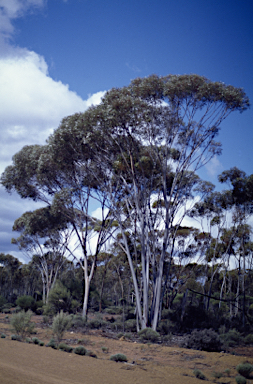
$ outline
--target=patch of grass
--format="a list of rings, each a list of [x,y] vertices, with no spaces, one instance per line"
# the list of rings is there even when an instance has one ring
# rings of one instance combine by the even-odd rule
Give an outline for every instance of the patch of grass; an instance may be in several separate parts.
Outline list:
[[[126,362],[128,361],[126,356],[123,354],[117,353],[119,354],[112,355],[110,358],[110,360],[118,362]]]

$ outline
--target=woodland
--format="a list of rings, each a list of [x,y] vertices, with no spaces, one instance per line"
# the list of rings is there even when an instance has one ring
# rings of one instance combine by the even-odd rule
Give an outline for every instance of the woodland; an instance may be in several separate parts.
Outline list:
[[[41,202],[41,208],[27,212],[15,220],[13,227],[16,236],[11,241],[28,256],[29,263],[23,264],[10,254],[0,254],[0,309],[7,312],[12,305],[46,316],[53,316],[60,311],[81,315],[85,321],[88,311],[122,314],[122,321],[116,329],[134,333],[149,327],[163,334],[191,331],[195,329],[236,329],[245,334],[253,332],[253,253],[252,230],[249,221],[253,212],[253,177],[234,166],[218,175],[223,191],[217,192],[213,184],[200,178],[197,172],[214,157],[221,153],[221,144],[216,140],[223,121],[232,111],[244,112],[249,106],[249,100],[242,89],[209,80],[199,75],[170,75],[163,77],[153,75],[146,78],[137,78],[125,87],[108,91],[99,105],[65,118],[44,145],[27,145],[13,156],[13,163],[6,168],[1,177],[1,183],[7,192],[16,191],[21,198]],[[99,208],[100,218],[91,215],[95,208]],[[186,218],[197,225],[186,226]]]

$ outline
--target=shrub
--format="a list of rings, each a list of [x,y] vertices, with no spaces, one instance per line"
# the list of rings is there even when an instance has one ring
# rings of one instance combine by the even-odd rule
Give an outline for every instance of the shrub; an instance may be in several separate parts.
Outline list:
[[[54,349],[57,349],[57,344],[55,340],[56,339],[51,338],[53,339],[50,339],[49,344],[48,342],[47,347],[50,347]]]
[[[70,312],[71,308],[71,297],[70,293],[66,287],[59,281],[57,281],[53,288],[51,290],[49,294],[48,301],[48,303],[45,310],[45,314],[55,314],[61,311],[63,311]]]
[[[105,310],[104,311],[109,314],[115,315],[116,314],[122,314],[123,310],[122,307],[118,307],[112,306],[111,307],[105,308]]]
[[[104,353],[108,353],[109,352],[109,348],[102,346],[104,347],[101,347],[102,352]]]
[[[37,345],[38,345],[40,341],[37,337],[33,337],[32,340],[33,343]]]
[[[236,376],[235,379],[236,383],[239,384],[247,384],[247,379],[246,381],[245,377],[241,376]]]
[[[193,371],[193,375],[194,374],[196,378],[203,380],[207,379],[206,378],[205,376],[200,370],[196,369]]]
[[[1,338],[6,338],[6,336],[3,332],[1,335]]]
[[[252,365],[249,363],[241,363],[243,364],[239,364],[236,368],[237,372],[242,376],[247,377],[245,378],[249,378],[251,373],[253,370],[253,365]]]
[[[39,341],[39,346],[44,346],[44,342],[40,340]]]
[[[60,313],[56,315],[53,319],[52,329],[53,333],[56,337],[58,342],[60,342],[62,339],[65,332],[66,331],[70,328],[71,324],[71,317],[61,311]]]
[[[11,340],[20,341],[22,341],[22,339],[20,335],[16,335],[15,334],[11,335]]]
[[[136,324],[136,320],[134,319],[130,319],[126,321],[124,325],[125,329],[125,331],[131,332],[135,332],[137,331]]]
[[[80,346],[76,347],[73,351],[74,353],[80,355],[84,355],[82,356],[86,355],[87,351],[86,348],[83,347],[83,346]]]
[[[64,343],[60,343],[58,346],[58,349],[66,352],[71,353],[73,350],[74,349],[70,346]]]
[[[229,377],[231,372],[230,369],[228,369],[228,368],[224,370],[224,373]]]
[[[90,351],[87,351],[86,355],[94,358],[97,358],[97,356],[94,352]]]
[[[17,334],[21,336],[22,339],[27,335],[31,334],[34,330],[35,324],[31,322],[31,319],[32,313],[29,309],[26,313],[24,310],[20,312],[12,315],[11,320],[11,325]]]
[[[2,308],[6,303],[7,302],[5,298],[1,295],[0,296],[0,311]]]
[[[186,339],[182,344],[181,342],[181,347],[194,349],[207,351],[210,352],[220,352],[221,350],[221,342],[219,336],[216,332],[212,330],[204,329],[204,330],[197,331],[199,330],[194,330]]]
[[[159,339],[159,333],[150,328],[146,328],[138,332],[138,334],[141,340],[144,341],[157,342]]]
[[[98,329],[102,326],[104,322],[101,320],[97,319],[93,319],[93,320],[88,321],[86,325],[87,325],[88,328],[93,329]]]
[[[248,334],[244,339],[244,343],[247,344],[253,344],[253,334]]]
[[[30,310],[35,311],[36,309],[36,304],[35,300],[32,296],[26,295],[22,296],[20,296],[16,301],[16,305],[18,306],[22,309],[26,311],[30,309]]]
[[[72,317],[71,326],[75,328],[80,328],[85,326],[86,324],[86,322],[84,318],[79,314],[77,315],[75,315]]]
[[[112,355],[110,358],[110,360],[118,362],[126,362],[128,361],[126,356],[123,354],[117,353],[119,354]]]
[[[223,375],[223,373],[221,372],[213,372],[212,375],[215,379],[218,379],[222,377]]]
[[[240,333],[235,329],[233,329],[221,335],[220,336],[222,340],[227,347],[233,347],[237,345],[242,341],[242,337]]]

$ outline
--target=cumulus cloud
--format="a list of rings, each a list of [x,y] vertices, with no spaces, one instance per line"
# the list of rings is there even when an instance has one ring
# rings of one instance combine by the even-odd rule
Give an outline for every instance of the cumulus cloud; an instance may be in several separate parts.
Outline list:
[[[0,174],[4,171],[5,167],[11,164],[11,157],[25,145],[44,144],[47,138],[59,124],[62,118],[73,113],[85,111],[89,106],[99,104],[105,92],[99,92],[88,96],[87,100],[83,100],[79,95],[69,89],[68,84],[64,84],[60,81],[55,81],[51,78],[45,59],[40,55],[23,47],[18,47],[11,43],[15,32],[12,21],[23,16],[28,12],[40,9],[46,4],[46,0],[0,0]],[[38,204],[22,200],[14,194],[9,196],[0,186],[0,209],[1,213],[0,224],[0,252],[10,253],[16,256],[20,254],[15,247],[10,244],[13,221],[26,211],[38,208]]]
[[[219,172],[223,169],[223,167],[217,156],[214,156],[205,166],[206,169],[210,177],[215,178]]]

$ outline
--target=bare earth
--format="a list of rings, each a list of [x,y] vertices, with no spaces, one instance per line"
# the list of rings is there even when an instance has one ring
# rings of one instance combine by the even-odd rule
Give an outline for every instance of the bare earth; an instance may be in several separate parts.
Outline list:
[[[236,365],[242,362],[247,361],[253,364],[253,348],[241,349],[235,352],[241,352],[241,356],[222,353],[210,353],[180,348],[176,346],[164,346],[157,344],[148,345],[121,340],[110,339],[98,331],[88,334],[68,332],[65,336],[65,340],[69,345],[76,346],[78,339],[82,339],[84,347],[96,353],[97,359],[86,356],[80,356],[73,353],[67,353],[43,346],[14,341],[10,339],[12,333],[8,324],[4,323],[1,315],[0,320],[0,333],[4,332],[7,337],[0,340],[0,384],[86,384],[125,384],[162,384],[171,383],[182,384],[201,383],[192,373],[195,368],[200,369],[210,381],[218,383],[235,383]],[[47,343],[52,336],[50,329],[38,328],[35,336]],[[110,356],[116,353],[124,353],[128,359],[128,363],[117,363],[109,360]],[[230,376],[225,375],[219,379],[214,379],[213,372],[224,372],[225,369],[230,369]],[[102,347],[108,348],[108,353],[103,353]]]

